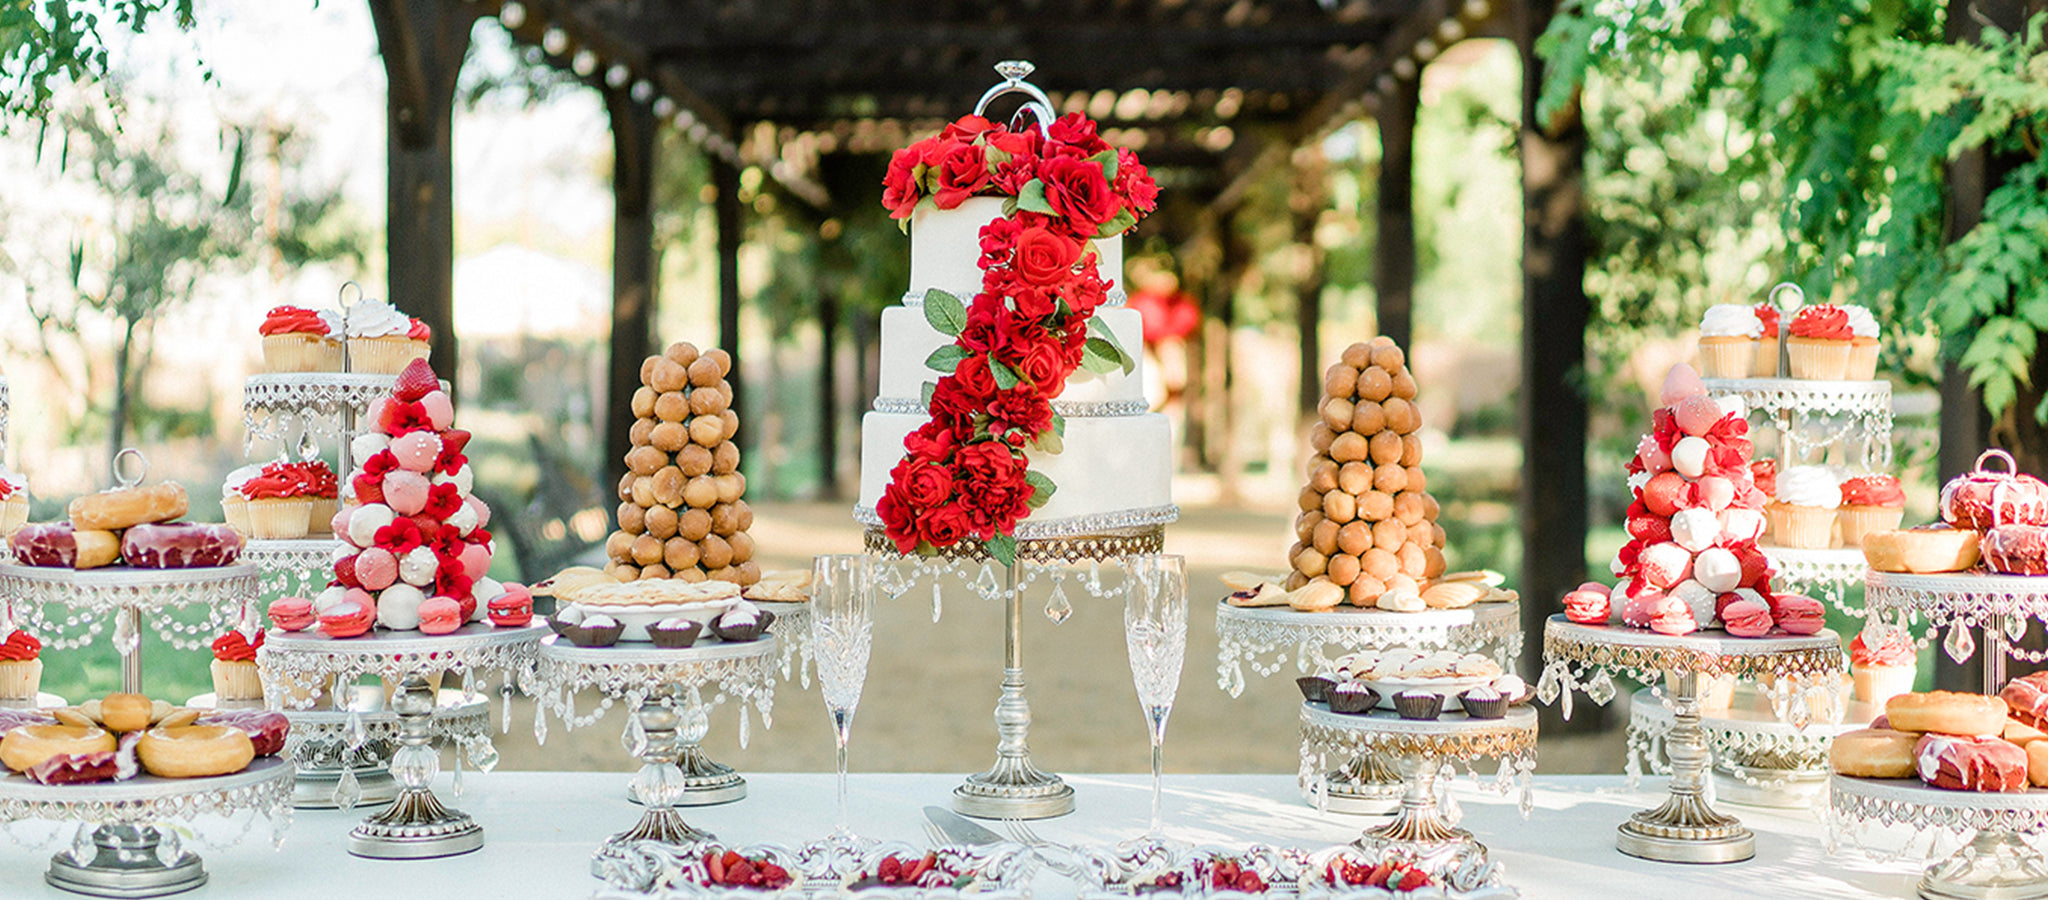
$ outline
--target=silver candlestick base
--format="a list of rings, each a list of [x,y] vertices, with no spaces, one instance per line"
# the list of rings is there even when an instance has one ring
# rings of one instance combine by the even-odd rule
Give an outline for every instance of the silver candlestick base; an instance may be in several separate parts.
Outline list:
[[[159,852],[164,834],[154,825],[100,825],[90,836],[97,853],[90,863],[79,863],[67,851],[55,854],[44,878],[52,886],[72,892],[111,898],[138,898],[162,896],[192,890],[209,881],[199,857],[181,849],[172,850],[172,861],[165,862]]]
[[[1930,900],[2040,900],[2048,897],[2048,861],[2018,836],[2009,832],[1980,831],[1971,841],[1952,856],[1928,868],[1917,886],[1919,895]]]
[[[1754,835],[1736,819],[1712,810],[1703,795],[1711,758],[1702,724],[1697,671],[1676,671],[1670,680],[1673,726],[1664,746],[1672,768],[1668,800],[1656,809],[1636,812],[1618,828],[1617,848],[1624,854],[1657,861],[1688,863],[1727,863],[1751,859],[1755,853]]]
[[[1056,775],[1038,771],[1030,760],[1026,738],[1032,715],[1024,695],[1024,680],[1015,642],[1021,618],[1021,600],[1013,586],[1009,593],[1010,614],[1013,624],[1007,639],[1012,640],[1013,659],[1019,664],[1006,668],[995,716],[999,732],[998,759],[990,770],[970,777],[954,791],[953,809],[961,815],[982,818],[1040,819],[1068,814],[1074,810],[1074,790]]]
[[[430,783],[439,770],[439,755],[432,745],[431,721],[436,695],[421,674],[407,675],[392,700],[399,717],[399,747],[389,768],[404,788],[390,807],[360,824],[350,833],[349,850],[353,855],[382,859],[418,859],[457,855],[480,849],[484,842],[483,831],[468,814],[445,807],[431,791]]]
[[[1355,843],[1369,853],[1384,856],[1389,851],[1400,851],[1421,860],[1440,855],[1453,855],[1468,847],[1484,852],[1468,831],[1456,827],[1439,812],[1435,788],[1439,764],[1436,756],[1416,753],[1400,755],[1394,764],[1400,776],[1403,792],[1392,822],[1365,831]]]
[[[643,765],[631,783],[628,794],[647,806],[635,827],[607,839],[604,850],[620,849],[639,841],[655,841],[682,846],[714,838],[712,834],[689,825],[676,807],[687,789],[687,775],[679,765],[687,739],[691,749],[705,736],[701,709],[682,710],[671,699],[674,693],[672,686],[645,697],[635,713],[643,736],[636,743]],[[593,875],[605,877],[598,862],[604,857],[603,849],[593,863]]]
[[[674,763],[684,781],[681,793],[671,805],[689,807],[718,805],[743,799],[747,793],[746,780],[731,767],[710,759],[696,742],[683,743],[679,757]],[[628,784],[627,796],[630,802],[645,805],[634,784]]]

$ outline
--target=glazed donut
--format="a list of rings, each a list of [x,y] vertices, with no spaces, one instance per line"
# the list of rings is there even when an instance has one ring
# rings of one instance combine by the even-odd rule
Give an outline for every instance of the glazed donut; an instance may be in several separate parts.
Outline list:
[[[189,523],[136,525],[126,530],[121,537],[121,555],[129,565],[146,568],[188,568],[225,566],[236,562],[243,544],[241,536],[226,526]]]
[[[10,730],[0,741],[0,763],[17,772],[24,772],[54,755],[77,755],[115,751],[118,745],[116,738],[103,728],[68,725],[27,725]]]
[[[198,724],[223,725],[239,729],[250,736],[256,756],[271,756],[282,750],[288,737],[290,725],[288,718],[281,713],[265,710],[219,710],[206,713],[198,717]]]
[[[1915,748],[1917,773],[1922,781],[1937,788],[1989,792],[2024,791],[2029,783],[2030,755],[2018,746],[1995,737],[1966,737],[1938,734],[1925,734],[1920,737]]]
[[[1892,728],[1906,732],[1980,736],[1997,736],[2003,733],[2008,709],[2006,702],[1997,697],[1944,691],[1928,693],[1911,693],[1894,696],[1886,703],[1886,716]]]
[[[9,545],[16,557],[22,564],[39,567],[90,569],[111,564],[119,559],[121,548],[120,538],[110,531],[90,530],[75,530],[70,523],[28,524],[9,537]]]
[[[153,704],[148,698],[140,694],[124,693],[114,693],[101,700],[100,720],[106,729],[115,732],[141,731],[149,727],[153,718]]]
[[[170,482],[144,487],[121,488],[75,498],[69,503],[68,514],[73,527],[80,530],[96,530],[117,531],[141,524],[170,521],[184,515],[188,509],[188,500],[183,486]]]
[[[1831,769],[1842,775],[1873,778],[1907,778],[1915,775],[1917,736],[1892,730],[1872,728],[1853,731],[1838,735],[1831,742],[1828,753]]]
[[[2048,672],[2038,672],[2009,681],[1998,695],[2008,706],[2011,716],[2021,722],[2038,728],[2048,721]]]
[[[1965,570],[1976,564],[1979,558],[1979,537],[1976,531],[1965,528],[1952,528],[1938,523],[1897,531],[1868,532],[1863,537],[1862,547],[1867,563],[1877,571],[1927,574]]]
[[[2028,782],[2035,787],[2048,787],[2048,741],[2036,741],[2025,745],[2027,762]]]
[[[180,727],[158,727],[145,732],[137,746],[137,752],[143,769],[152,775],[174,778],[203,777],[228,774],[245,769],[255,757],[254,745],[247,733],[238,728],[221,725],[193,725]]]
[[[1981,557],[1987,569],[2002,574],[2025,575],[2048,575],[2048,527],[2036,525],[2007,524],[1997,526],[1985,532],[1980,541]]]

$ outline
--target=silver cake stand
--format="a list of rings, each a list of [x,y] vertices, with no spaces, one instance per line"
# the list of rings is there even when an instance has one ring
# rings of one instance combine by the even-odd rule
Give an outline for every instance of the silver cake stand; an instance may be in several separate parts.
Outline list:
[[[311,693],[289,697],[285,685],[351,684],[365,675],[375,675],[399,686],[390,705],[399,718],[397,747],[389,771],[404,786],[391,806],[366,820],[351,832],[349,850],[354,855],[384,859],[432,858],[470,852],[483,846],[483,829],[467,814],[445,807],[431,791],[431,782],[439,770],[439,754],[433,747],[433,715],[438,701],[426,678],[443,670],[463,676],[466,690],[478,693],[476,681],[496,675],[505,696],[507,717],[511,690],[530,673],[539,639],[548,633],[544,625],[500,629],[485,623],[471,623],[446,636],[376,630],[354,638],[336,639],[319,632],[269,631],[257,659],[270,709],[309,709],[314,703]]]
[[[704,796],[733,792],[725,780],[738,781],[730,800],[744,795],[744,783],[728,768],[712,773],[690,762],[705,763],[696,747],[708,732],[710,710],[731,697],[742,710],[741,742],[744,747],[749,730],[746,706],[750,701],[768,725],[771,720],[776,642],[772,634],[754,642],[731,643],[715,641],[687,648],[662,648],[649,644],[579,647],[556,634],[542,639],[529,689],[537,698],[536,737],[545,741],[545,716],[550,710],[570,729],[595,723],[618,699],[635,710],[625,733],[629,750],[643,762],[629,790],[646,808],[640,821],[631,829],[608,838],[593,863],[593,874],[602,877],[615,865],[603,860],[640,841],[692,844],[713,837],[687,824],[676,807],[725,801]],[[598,709],[587,717],[575,714],[574,694],[587,688],[604,694]],[[703,789],[691,797],[693,783]]]
[[[247,376],[244,389],[243,422],[245,429],[245,454],[253,450],[256,440],[266,440],[290,447],[309,437],[322,437],[336,441],[339,453],[336,473],[352,472],[351,442],[372,419],[372,405],[391,395],[397,375],[334,372],[330,373],[261,373]]]
[[[51,649],[76,649],[94,642],[112,618],[113,644],[121,659],[123,691],[142,693],[142,659],[139,651],[144,621],[166,641],[180,650],[206,650],[214,636],[236,625],[243,604],[256,602],[258,590],[258,568],[245,564],[211,568],[147,569],[116,566],[85,570],[0,564],[0,595],[11,599],[19,625],[40,636]],[[179,622],[178,614],[194,606],[207,613],[203,622]]]
[[[1917,621],[1926,624],[1926,641],[1946,630],[1941,646],[1954,662],[1963,663],[1979,650],[1971,629],[1978,629],[1989,646],[1981,659],[1983,692],[1994,693],[2004,686],[2006,661],[2010,657],[2034,663],[2048,662],[2048,652],[2030,651],[2015,646],[2035,619],[2048,621],[2048,576],[2021,576],[1968,572],[1920,575],[1869,570],[1865,576],[1866,604],[1871,614],[1908,628]]]
[[[1246,684],[1244,670],[1248,667],[1259,676],[1271,676],[1283,669],[1291,651],[1298,671],[1305,676],[1333,668],[1336,657],[1348,652],[1404,646],[1488,654],[1510,672],[1522,650],[1518,602],[1477,604],[1463,609],[1401,612],[1343,607],[1325,612],[1304,612],[1285,607],[1236,607],[1225,601],[1217,606],[1218,685],[1232,697],[1240,696]],[[1405,790],[1399,772],[1378,757],[1368,755],[1345,761],[1326,775],[1320,798],[1324,809],[1341,813],[1377,815],[1395,811]],[[1306,792],[1311,800],[1317,799],[1313,790]]]
[[[261,573],[261,583],[266,595],[312,597],[325,589],[333,576],[334,552],[343,545],[338,538],[330,536],[296,539],[247,539],[239,561],[258,567]]]
[[[1920,832],[1939,830],[1970,839],[1959,851],[1927,868],[1917,886],[1918,895],[1929,900],[2037,900],[2048,897],[2048,861],[2023,838],[2048,831],[2048,790],[2032,789],[2017,793],[1958,791],[1935,788],[1916,779],[1869,779],[1835,775],[1831,777],[1830,840],[1839,832],[1856,840],[1867,827],[1903,825]]]
[[[1545,622],[1544,666],[1537,693],[1546,702],[1560,701],[1563,716],[1570,718],[1572,691],[1580,690],[1602,705],[1614,697],[1616,674],[1650,685],[1664,681],[1674,686],[1665,699],[1672,707],[1673,725],[1664,744],[1673,769],[1667,801],[1658,809],[1639,811],[1618,828],[1618,849],[1628,855],[1665,862],[1724,863],[1750,859],[1754,853],[1754,835],[1735,818],[1715,811],[1703,796],[1711,757],[1701,722],[1699,675],[1728,675],[1771,684],[1765,690],[1774,714],[1803,729],[1809,722],[1814,704],[1840,709],[1846,660],[1838,637],[1827,629],[1809,636],[1734,637],[1717,630],[1672,637],[1629,627],[1576,624],[1557,614]]]
[[[129,898],[161,896],[201,887],[209,878],[198,855],[184,848],[175,831],[160,829],[154,823],[172,820],[190,821],[201,815],[230,815],[247,809],[270,820],[273,844],[280,844],[291,821],[291,765],[278,757],[257,758],[242,772],[215,777],[178,779],[141,775],[131,780],[69,785],[41,785],[21,776],[0,777],[0,818],[10,822],[28,819],[78,822],[82,824],[72,848],[54,855],[44,879],[64,891],[102,897]]]
[[[1849,604],[1845,595],[1848,587],[1862,582],[1868,566],[1862,550],[1856,547],[1819,549],[1801,549],[1765,544],[1759,547],[1774,570],[1772,578],[1774,586],[1806,594],[1822,600],[1847,615],[1862,619],[1866,614],[1864,607]]]
[[[1717,713],[1702,713],[1701,724],[1711,757],[1712,789],[1718,801],[1771,808],[1810,809],[1826,791],[1830,774],[1826,755],[1833,736],[1862,728],[1883,711],[1881,707],[1851,700],[1842,722],[1815,721],[1802,731],[1778,718],[1768,698],[1746,685],[1737,687],[1729,708]],[[1672,774],[1664,748],[1675,723],[1674,713],[1655,689],[1643,688],[1631,695],[1626,772],[1630,789],[1636,789],[1645,770],[1657,775]]]
[[[1530,809],[1537,740],[1537,713],[1529,706],[1511,707],[1502,719],[1473,718],[1462,712],[1446,713],[1436,720],[1408,720],[1382,709],[1361,715],[1332,713],[1324,703],[1303,702],[1300,714],[1302,733],[1300,780],[1307,790],[1327,771],[1328,758],[1374,754],[1394,759],[1405,790],[1391,822],[1366,829],[1355,844],[1377,858],[1391,853],[1413,858],[1420,867],[1438,874],[1457,861],[1484,855],[1486,848],[1439,810],[1438,772],[1454,761],[1470,769],[1473,760],[1484,756],[1500,759],[1499,783],[1504,794],[1512,785],[1521,791],[1520,808],[1525,817]]]
[[[282,756],[293,760],[296,770],[292,805],[300,809],[340,809],[387,804],[396,798],[402,788],[390,772],[391,757],[399,745],[400,721],[396,712],[384,707],[381,687],[359,685],[348,710],[323,709],[283,711],[292,724]],[[460,796],[464,758],[482,772],[496,765],[486,697],[456,689],[440,689],[431,721],[432,737],[456,746],[455,793]],[[193,696],[185,705],[210,710],[221,706],[213,693]]]
[[[1752,416],[1760,417],[1780,434],[1780,456],[1796,461],[1805,459],[1832,446],[1841,446],[1853,462],[1872,472],[1888,469],[1892,458],[1891,437],[1893,414],[1890,383],[1886,381],[1824,381],[1788,378],[1754,378],[1746,379],[1702,379],[1709,393],[1715,396],[1742,396]]]

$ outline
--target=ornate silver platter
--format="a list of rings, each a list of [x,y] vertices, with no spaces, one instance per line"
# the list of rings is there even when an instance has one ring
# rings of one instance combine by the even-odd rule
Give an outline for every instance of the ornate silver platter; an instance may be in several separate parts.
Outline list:
[[[1572,691],[1582,690],[1597,703],[1606,703],[1615,696],[1614,674],[1651,684],[1668,681],[1674,724],[1664,744],[1673,769],[1667,802],[1658,809],[1639,811],[1618,828],[1618,849],[1629,855],[1666,862],[1721,863],[1743,861],[1754,856],[1754,835],[1736,819],[1716,812],[1703,797],[1710,756],[1700,713],[1698,675],[1727,675],[1771,685],[1764,690],[1774,715],[1804,729],[1816,706],[1831,713],[1823,718],[1838,722],[1847,662],[1837,635],[1825,629],[1811,636],[1735,637],[1716,631],[1673,636],[1618,626],[1576,624],[1557,614],[1546,621],[1543,670],[1537,693],[1546,702],[1561,701],[1560,711],[1569,719]]]
[[[1861,619],[1865,614],[1864,608],[1850,605],[1846,599],[1846,588],[1861,581],[1869,566],[1860,548],[1800,549],[1763,544],[1760,548],[1775,570],[1773,584],[1821,599],[1847,615]]]
[[[1730,803],[1777,808],[1808,809],[1825,792],[1828,780],[1827,749],[1832,736],[1864,727],[1883,710],[1865,702],[1849,701],[1844,719],[1837,724],[1817,720],[1801,731],[1777,717],[1768,699],[1749,686],[1737,686],[1729,709],[1700,716],[1711,756],[1713,797]],[[1659,691],[1645,687],[1631,695],[1626,772],[1630,789],[1636,789],[1645,770],[1657,775],[1672,774],[1664,748],[1676,719]]]
[[[629,786],[629,796],[648,807],[638,826],[607,841],[604,853],[636,841],[654,840],[682,844],[711,838],[685,823],[675,807],[725,803],[745,797],[746,783],[733,769],[705,758],[698,746],[709,730],[709,711],[731,698],[741,710],[740,741],[744,747],[750,736],[749,703],[767,724],[771,721],[777,637],[772,633],[756,641],[740,643],[711,642],[687,648],[660,648],[647,643],[596,648],[577,647],[556,634],[542,639],[528,690],[536,697],[535,736],[544,744],[547,714],[551,712],[570,730],[596,723],[618,700],[633,710],[623,737],[627,748],[644,763]],[[596,709],[585,717],[575,711],[575,693],[594,689],[602,695]],[[778,618],[776,632],[787,624]]]
[[[244,384],[243,419],[248,441],[267,440],[291,446],[299,435],[311,433],[345,443],[357,435],[353,422],[368,420],[371,405],[389,395],[396,382],[396,375],[330,372],[326,373],[261,373],[248,376]]]
[[[2030,789],[2021,793],[1953,791],[1932,787],[1914,779],[1868,779],[1834,775],[1830,781],[1829,837],[1847,836],[1853,842],[1868,848],[1867,834],[1872,826],[1904,826],[1917,832],[1942,831],[1969,840],[1959,851],[1927,868],[1917,888],[1920,896],[1932,900],[2035,900],[2048,896],[2048,861],[2021,836],[2035,836],[2048,829],[2048,790]]]
[[[325,588],[332,577],[335,551],[344,545],[340,540],[332,537],[310,538],[278,540],[247,540],[241,555],[241,562],[258,567],[261,572],[261,582],[265,595],[311,597]]]
[[[258,568],[245,564],[217,568],[144,569],[122,566],[83,570],[0,564],[0,596],[11,598],[18,621],[54,649],[75,649],[91,643],[112,623],[114,647],[122,658],[124,691],[141,692],[141,629],[145,622],[172,646],[184,650],[206,649],[216,635],[236,625],[243,605],[255,602],[258,591]],[[202,622],[181,621],[184,611],[196,607],[205,613]]]
[[[1710,395],[1742,397],[1753,416],[1761,416],[1778,431],[1782,444],[1779,456],[1801,460],[1838,444],[1868,471],[1882,471],[1890,467],[1893,410],[1890,384],[1886,381],[1823,381],[1787,378],[1755,378],[1747,379],[1702,379]]]
[[[175,831],[159,828],[154,822],[189,821],[201,815],[231,815],[245,810],[270,821],[272,844],[280,844],[291,821],[292,765],[279,757],[258,758],[240,773],[207,778],[174,779],[143,775],[127,781],[71,785],[41,785],[15,774],[0,778],[0,820],[39,819],[82,823],[71,847],[54,855],[44,878],[54,886],[70,892],[107,897],[148,897],[188,890],[206,883],[208,876],[198,855],[184,848]]]
[[[2048,620],[2048,576],[1999,575],[1979,572],[1916,574],[1869,571],[1865,574],[1866,605],[1872,614],[1907,627],[1918,621],[1928,626],[1924,640],[1933,641],[1944,629],[1948,633],[1940,642],[1951,659],[1959,664],[1969,659],[1978,649],[1970,629],[1979,628],[1992,647],[1982,658],[1984,691],[1994,692],[2005,684],[2005,663],[2008,656],[2034,663],[2048,662],[2048,652],[2030,651],[2014,646],[2034,620]]]
[[[1298,671],[1305,675],[1332,668],[1336,656],[1353,651],[1401,646],[1484,653],[1511,671],[1522,650],[1518,603],[1486,603],[1461,609],[1405,612],[1343,608],[1326,612],[1304,612],[1285,607],[1239,607],[1220,601],[1217,607],[1218,685],[1232,697],[1240,696],[1246,684],[1245,667],[1262,677],[1277,674],[1292,654]]]

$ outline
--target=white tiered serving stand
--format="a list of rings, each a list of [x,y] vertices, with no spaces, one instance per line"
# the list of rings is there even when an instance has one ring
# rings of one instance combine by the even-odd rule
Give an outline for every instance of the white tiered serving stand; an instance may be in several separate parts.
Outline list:
[[[1704,797],[1710,756],[1700,714],[1699,675],[1729,675],[1772,684],[1765,689],[1775,715],[1804,728],[1816,703],[1837,713],[1824,718],[1839,721],[1846,661],[1838,635],[1826,630],[1807,636],[1776,634],[1762,638],[1740,638],[1718,631],[1669,636],[1623,626],[1575,624],[1560,614],[1547,619],[1544,640],[1544,667],[1537,691],[1544,702],[1560,701],[1563,716],[1570,718],[1572,691],[1581,690],[1597,703],[1607,703],[1616,694],[1615,675],[1650,684],[1667,683],[1674,686],[1665,700],[1672,708],[1674,724],[1664,743],[1673,768],[1667,803],[1656,810],[1639,811],[1618,828],[1617,849],[1628,855],[1665,862],[1722,863],[1743,861],[1754,856],[1754,835],[1735,818],[1715,811]]]
[[[1306,676],[1333,669],[1335,658],[1349,652],[1402,646],[1488,654],[1507,671],[1513,671],[1522,649],[1518,602],[1477,604],[1463,609],[1396,612],[1341,607],[1327,612],[1304,612],[1285,607],[1236,607],[1225,601],[1217,606],[1218,684],[1235,699],[1246,687],[1245,668],[1263,677],[1279,673],[1292,653],[1297,671]],[[1374,815],[1395,812],[1405,791],[1400,773],[1371,754],[1347,760],[1325,775],[1319,795],[1315,785],[1304,785],[1305,796],[1331,812]]]
[[[246,811],[269,819],[273,845],[280,845],[291,822],[292,764],[279,756],[257,759],[241,772],[214,777],[178,779],[141,775],[129,780],[67,785],[41,785],[24,778],[0,778],[0,819],[9,822],[33,819],[80,822],[72,847],[54,855],[44,878],[50,885],[69,892],[112,898],[154,897],[190,890],[208,882],[201,858],[184,847],[175,830],[161,829],[154,823]]]
[[[1702,712],[1700,722],[1711,757],[1711,785],[1714,798],[1723,802],[1771,808],[1809,809],[1826,792],[1829,777],[1827,750],[1832,736],[1861,728],[1884,711],[1879,707],[1851,700],[1841,722],[1816,721],[1799,730],[1777,716],[1769,699],[1748,685],[1737,686],[1729,708],[1715,713]],[[1626,771],[1632,790],[1644,773],[1669,776],[1672,772],[1664,747],[1675,723],[1674,713],[1655,689],[1641,688],[1631,696]]]
[[[471,623],[450,634],[434,636],[413,632],[374,631],[354,638],[336,639],[319,632],[269,631],[257,656],[269,708],[311,708],[314,696],[290,697],[286,686],[349,685],[369,674],[398,685],[390,705],[399,718],[397,748],[389,771],[404,786],[391,806],[361,823],[351,834],[349,852],[359,856],[388,859],[432,858],[470,852],[483,846],[483,829],[465,813],[445,807],[431,791],[431,781],[439,770],[432,718],[438,700],[426,679],[446,671],[464,677],[464,691],[478,695],[478,681],[496,676],[505,700],[505,727],[509,729],[511,690],[529,676],[539,640],[548,632],[544,625],[502,629],[485,623]],[[485,772],[496,765],[495,751],[487,744],[477,767]],[[347,793],[354,774],[344,770],[338,792]]]
[[[1940,790],[1913,780],[1862,779],[1838,775],[1833,777],[1831,836],[1838,832],[1856,839],[1870,825],[1908,825],[1920,831],[1941,830],[1969,838],[1962,848],[1926,869],[1918,885],[1919,895],[1933,900],[2040,900],[2048,897],[2048,860],[2022,837],[2048,832],[2048,790],[2031,789],[2023,793],[1980,793]],[[1951,659],[1960,664],[1981,651],[1982,692],[1993,695],[2004,686],[2007,657],[2039,663],[2048,655],[2012,646],[2035,620],[2048,620],[2048,577],[2000,575],[1971,572],[1924,575],[1870,571],[1866,575],[1866,606],[1872,616],[1903,626],[1925,625],[1925,640],[1937,640]],[[1980,647],[1971,630],[1980,630],[1985,646]]]
[[[741,708],[740,743],[747,744],[750,727],[747,706],[750,702],[768,726],[771,720],[777,639],[772,633],[756,641],[733,643],[711,641],[686,648],[662,648],[649,644],[579,647],[557,634],[541,639],[528,691],[536,697],[535,736],[545,743],[547,715],[551,712],[570,730],[594,724],[617,701],[632,709],[624,738],[628,750],[643,763],[629,786],[629,794],[646,807],[639,824],[606,840],[592,861],[593,874],[603,879],[632,855],[632,845],[646,841],[683,845],[708,840],[713,836],[686,823],[677,807],[704,803],[686,795],[694,776],[685,757],[702,755],[695,750],[708,731],[710,711],[730,698]],[[586,717],[576,714],[575,693],[595,689],[603,695],[598,707]]]
[[[381,686],[355,686],[351,707],[374,711],[353,713],[332,709],[290,710],[291,729],[282,755],[295,763],[293,806],[300,809],[346,809],[390,803],[402,789],[389,770],[390,759],[400,742],[398,713],[386,707]],[[459,786],[465,758],[473,765],[489,757],[492,747],[488,698],[456,689],[441,689],[431,720],[431,737],[456,746],[454,778]],[[213,693],[191,697],[186,706],[211,710],[222,706]],[[353,791],[342,792],[344,770],[353,776]]]
[[[1474,858],[1485,859],[1485,848],[1440,809],[1439,773],[1457,763],[1470,771],[1475,758],[1498,758],[1500,791],[1519,789],[1522,815],[1529,814],[1537,743],[1537,712],[1529,706],[1514,706],[1500,719],[1476,718],[1462,712],[1448,712],[1434,720],[1409,720],[1383,709],[1356,715],[1331,712],[1325,703],[1304,701],[1300,713],[1303,742],[1298,776],[1304,791],[1316,791],[1333,757],[1337,760],[1371,756],[1392,758],[1404,791],[1391,822],[1366,829],[1355,844],[1376,859],[1392,854],[1410,858],[1431,874],[1441,874]]]
[[[120,566],[81,570],[0,564],[0,595],[11,599],[19,623],[53,649],[76,649],[94,642],[112,618],[112,641],[120,659],[123,691],[142,693],[142,628],[146,624],[168,643],[180,650],[207,650],[214,636],[236,625],[243,605],[256,601],[258,570],[250,565],[178,569],[142,569]],[[206,612],[203,622],[180,622],[179,615],[195,606]]]

